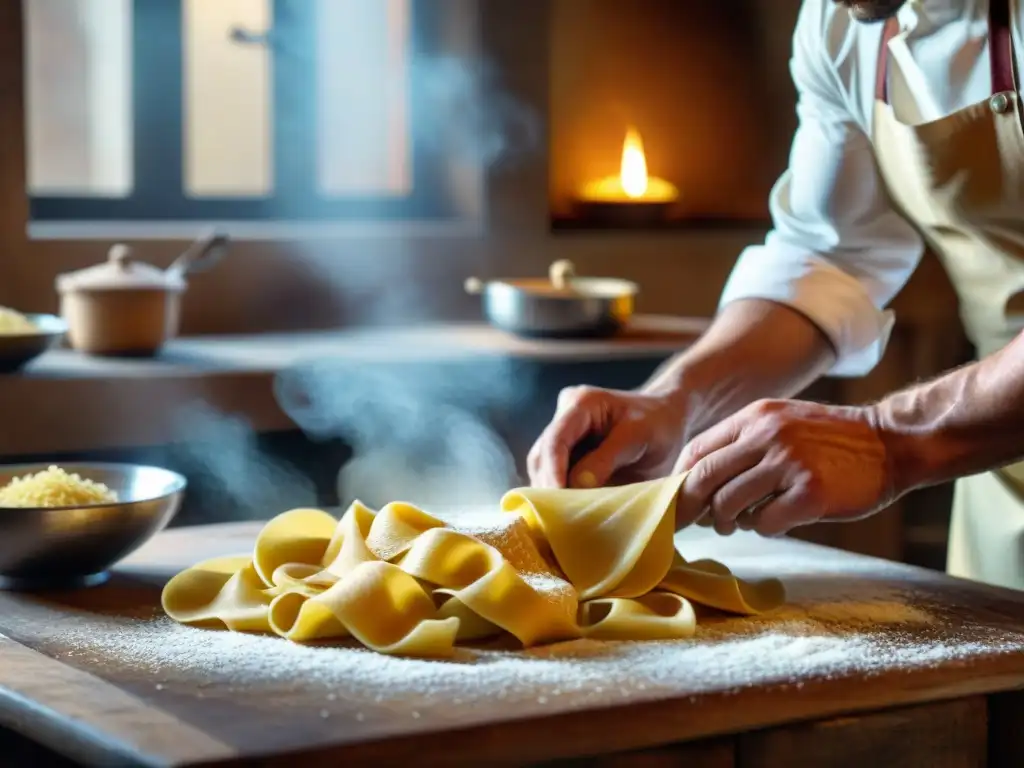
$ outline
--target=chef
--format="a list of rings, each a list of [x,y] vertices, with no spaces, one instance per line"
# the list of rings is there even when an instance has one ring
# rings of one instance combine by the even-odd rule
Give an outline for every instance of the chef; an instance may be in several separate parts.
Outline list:
[[[870,515],[910,490],[957,478],[947,566],[953,575],[1024,589],[1024,337],[1017,334],[1024,325],[1024,135],[1017,81],[1024,5],[1014,0],[804,0],[793,39],[791,71],[798,90],[798,123],[788,167],[769,196],[774,228],[763,243],[742,253],[723,291],[718,316],[704,337],[635,392],[576,387],[562,392],[555,417],[529,453],[529,473],[533,485],[588,487],[627,483],[691,469],[680,504],[679,525],[702,521],[725,535],[740,527],[773,536],[813,522],[853,520]],[[894,319],[885,308],[919,264],[925,242],[939,255],[957,290],[965,329],[979,352],[979,361],[865,407],[836,407],[789,399],[823,374],[854,377],[869,372],[882,356]],[[579,442],[597,435],[601,442],[575,462],[570,457]]]

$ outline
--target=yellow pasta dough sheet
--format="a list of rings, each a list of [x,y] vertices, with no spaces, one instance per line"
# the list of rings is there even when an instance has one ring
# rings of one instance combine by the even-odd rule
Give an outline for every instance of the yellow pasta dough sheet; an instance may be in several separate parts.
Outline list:
[[[379,653],[424,657],[449,657],[457,645],[510,636],[526,647],[583,637],[608,640],[670,639],[692,637],[697,624],[693,603],[737,614],[759,614],[780,605],[786,596],[778,580],[749,582],[736,578],[725,565],[709,560],[687,562],[674,548],[675,507],[685,475],[664,479],[614,488],[588,490],[519,488],[506,493],[493,515],[469,524],[449,523],[409,503],[394,502],[376,511],[356,501],[339,520],[317,509],[293,509],[274,518],[260,532],[252,554],[204,561],[175,576],[162,590],[163,610],[177,622],[203,627],[269,633],[299,643],[349,638]]]

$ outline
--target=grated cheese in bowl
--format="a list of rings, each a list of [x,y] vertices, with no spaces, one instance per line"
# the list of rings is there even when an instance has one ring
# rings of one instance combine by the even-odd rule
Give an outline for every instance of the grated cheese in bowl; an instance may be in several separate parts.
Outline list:
[[[71,474],[56,466],[51,467],[35,474],[15,478],[0,490],[0,508],[44,508],[89,506],[118,503],[118,494],[102,483],[83,478],[78,473]]]
[[[9,335],[13,336],[18,335],[35,334],[40,333],[41,329],[34,323],[24,315],[12,309],[0,306],[0,336]]]

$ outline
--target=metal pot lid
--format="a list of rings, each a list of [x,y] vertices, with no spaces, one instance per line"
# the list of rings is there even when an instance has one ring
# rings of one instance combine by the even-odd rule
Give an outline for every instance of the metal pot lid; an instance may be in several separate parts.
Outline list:
[[[521,290],[539,298],[564,299],[583,299],[590,298],[613,299],[637,294],[640,288],[636,283],[618,278],[576,277],[574,265],[568,260],[558,260],[551,265],[548,279],[538,278],[501,279],[484,282],[477,278],[469,278],[465,284],[466,291],[475,294],[482,293],[487,286],[504,287]]]
[[[128,246],[123,244],[116,244],[109,250],[107,262],[74,272],[58,276],[56,281],[58,292],[81,291],[129,290],[133,289],[183,291],[186,286],[182,275],[176,272],[165,271],[134,259]]]

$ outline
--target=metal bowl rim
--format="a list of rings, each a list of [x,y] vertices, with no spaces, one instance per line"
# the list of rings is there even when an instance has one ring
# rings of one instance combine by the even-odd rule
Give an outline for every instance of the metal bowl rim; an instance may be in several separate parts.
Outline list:
[[[0,335],[0,344],[3,340],[52,339],[61,337],[67,334],[69,330],[69,325],[64,319],[56,315],[41,313],[23,315],[32,322],[43,319],[54,326],[52,329],[44,329],[40,327],[37,332],[13,334],[9,333]]]
[[[582,288],[595,291],[589,294],[583,291],[575,295],[544,294],[531,290],[530,285],[535,280],[527,278],[522,280],[511,279],[490,281],[484,285],[486,291],[504,291],[526,296],[535,301],[568,302],[576,302],[592,300],[612,301],[636,297],[640,292],[640,286],[632,281],[616,278],[574,278],[574,281]],[[604,292],[602,288],[609,289]]]
[[[172,470],[152,465],[110,462],[75,462],[71,463],[47,462],[34,462],[36,463],[0,464],[0,471],[12,471],[30,474],[56,466],[70,473],[80,472],[84,469],[117,470],[131,469],[138,470],[153,470],[168,475],[174,487],[160,495],[110,503],[62,506],[58,507],[0,507],[0,513],[8,514],[12,513],[51,512],[102,508],[111,509],[130,507],[138,504],[164,500],[184,492],[188,484],[187,479],[181,474]]]

